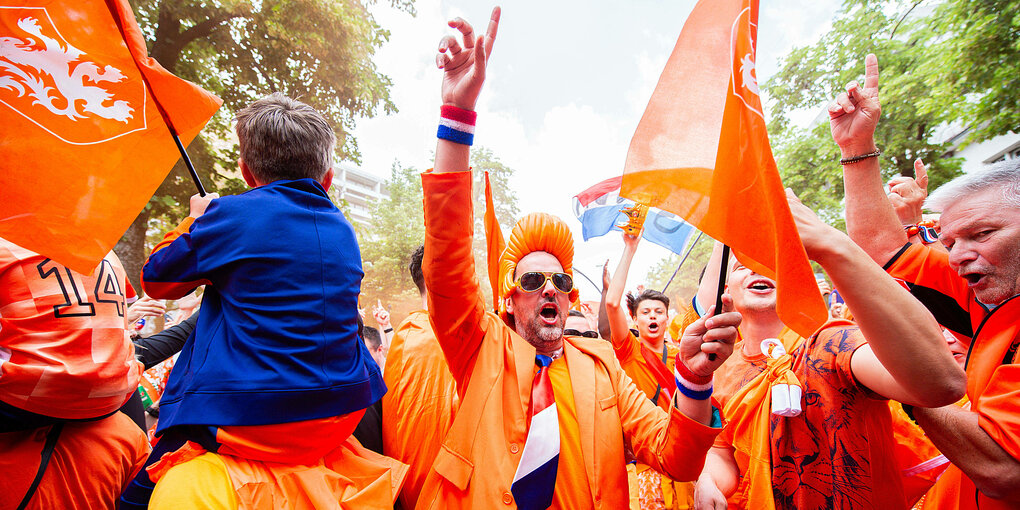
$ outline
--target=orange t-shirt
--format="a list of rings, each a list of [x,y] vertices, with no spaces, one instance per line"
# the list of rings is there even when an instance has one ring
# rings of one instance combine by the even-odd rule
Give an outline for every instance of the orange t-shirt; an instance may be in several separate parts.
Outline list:
[[[79,274],[50,259],[0,238],[0,400],[15,407],[38,414],[67,419],[87,419],[106,415],[118,409],[138,387],[142,366],[134,357],[134,348],[126,332],[125,272],[118,258],[111,251],[90,275]]]
[[[585,470],[585,462],[582,454],[577,414],[566,359],[562,357],[553,361],[548,368],[555,399],[560,432],[560,450],[557,468],[557,480],[551,509],[578,509],[593,508],[592,493]]]
[[[905,508],[900,472],[893,454],[892,426],[887,402],[860,384],[851,373],[850,362],[853,352],[866,342],[856,326],[825,327],[793,351],[793,369],[803,388],[803,414],[793,418],[770,415],[772,486],[776,509],[822,509]],[[743,367],[732,370],[734,379],[750,380],[766,366],[755,359],[743,359]],[[728,426],[716,442],[717,446],[733,444]],[[742,480],[731,501],[745,499],[746,482]],[[742,474],[747,470],[747,459],[737,455],[737,462]],[[755,501],[747,501],[747,508],[755,508]]]
[[[659,384],[641,353],[642,343],[633,333],[628,333],[627,339],[620,345],[614,345],[614,350],[622,368],[640,390],[652,400],[655,395]],[[674,369],[676,356],[679,351],[678,346],[668,343],[663,343],[666,350],[666,366],[671,375]],[[672,397],[668,390],[660,390],[655,403],[661,408],[668,411]],[[655,353],[656,358],[661,360],[662,351]]]

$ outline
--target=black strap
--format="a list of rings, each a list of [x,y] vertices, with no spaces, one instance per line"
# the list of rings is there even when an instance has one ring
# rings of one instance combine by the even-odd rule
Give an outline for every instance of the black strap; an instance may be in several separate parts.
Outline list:
[[[662,389],[660,384],[657,383],[657,387],[654,395],[651,399],[654,405],[657,405],[657,401]],[[662,363],[668,367],[667,361],[668,357],[668,349],[664,341],[662,356]]]
[[[18,510],[24,510],[28,505],[40,484],[62,430],[65,423],[61,422],[54,425],[47,434],[45,443],[41,452],[41,461],[35,477],[17,509]]]

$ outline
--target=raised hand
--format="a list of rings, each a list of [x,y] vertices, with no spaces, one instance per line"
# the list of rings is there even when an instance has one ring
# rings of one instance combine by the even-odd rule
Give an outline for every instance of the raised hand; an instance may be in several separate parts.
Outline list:
[[[687,327],[680,340],[680,350],[677,362],[683,362],[692,373],[701,376],[709,376],[732,354],[733,346],[737,336],[737,330],[742,318],[739,312],[734,311],[732,299],[728,294],[723,294],[723,312],[716,315],[714,305],[709,309],[707,314]],[[714,360],[708,355],[716,354]]]
[[[386,308],[382,305],[381,300],[377,300],[377,305],[373,305],[373,316],[380,327],[384,329],[391,327],[390,319],[390,315]]]
[[[928,177],[923,161],[919,158],[914,161],[915,178],[900,176],[889,181],[887,193],[888,197],[902,224],[907,225],[919,223],[922,219],[922,205],[927,196]]]
[[[840,93],[828,107],[831,131],[834,141],[839,145],[844,158],[870,153],[876,150],[873,137],[881,112],[878,87],[879,81],[879,70],[877,57],[870,53],[865,59],[865,79],[863,88],[854,80],[846,86],[846,92]]]
[[[442,100],[444,105],[451,105],[468,110],[474,110],[478,96],[485,78],[487,61],[492,49],[498,28],[501,9],[497,6],[493,8],[485,36],[476,36],[472,26],[466,21],[458,17],[448,22],[449,26],[456,29],[461,33],[463,40],[462,44],[452,35],[445,36],[441,39],[436,57],[437,67],[445,70],[442,86]]]

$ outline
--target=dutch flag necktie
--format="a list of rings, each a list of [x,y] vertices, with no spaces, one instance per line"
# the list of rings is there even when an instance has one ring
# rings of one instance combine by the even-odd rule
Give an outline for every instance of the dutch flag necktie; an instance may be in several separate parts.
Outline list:
[[[557,412],[553,390],[548,371],[552,358],[540,354],[535,356],[538,369],[533,382],[531,401],[529,410],[530,426],[519,464],[510,490],[520,510],[547,509],[552,502],[557,472],[560,438]]]

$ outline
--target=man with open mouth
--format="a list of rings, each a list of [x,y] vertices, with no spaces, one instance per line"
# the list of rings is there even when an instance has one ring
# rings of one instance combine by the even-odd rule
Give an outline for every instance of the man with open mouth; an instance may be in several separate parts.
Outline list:
[[[908,241],[907,232],[916,225],[901,226],[887,199],[877,158],[869,158],[844,166],[847,230],[853,240],[894,277],[906,281],[915,297],[923,302],[942,325],[966,337],[973,337],[966,363],[967,395],[972,407],[968,410],[950,406],[933,409],[914,409],[917,422],[952,464],[925,499],[926,508],[989,509],[1017,508],[1020,503],[1020,411],[1017,407],[1020,372],[1017,355],[1020,335],[1020,161],[1013,159],[965,174],[935,190],[928,198],[924,207],[940,214],[940,240],[948,252]],[[858,151],[875,152],[874,129],[879,119],[874,108],[859,109],[842,115],[860,128],[836,140],[844,154]]]
[[[449,23],[462,37],[445,36],[440,42],[437,63],[444,71],[442,90],[443,107],[434,170],[423,175],[426,238],[423,268],[429,295],[429,317],[461,396],[459,410],[430,470],[419,498],[419,508],[626,508],[629,497],[624,458],[624,439],[629,440],[638,459],[679,480],[692,480],[700,471],[706,452],[722,426],[710,402],[712,373],[729,355],[740,319],[727,296],[721,312],[695,322],[681,343],[676,393],[664,397],[671,402],[668,413],[653,405],[622,371],[608,342],[562,334],[570,303],[578,296],[572,278],[573,236],[564,221],[543,213],[528,214],[515,225],[499,258],[498,277],[499,315],[489,312],[478,291],[472,252],[473,221],[469,146],[473,138],[474,110],[499,22],[499,8],[495,8],[484,36],[475,36],[472,26],[459,17]]]

